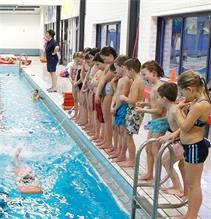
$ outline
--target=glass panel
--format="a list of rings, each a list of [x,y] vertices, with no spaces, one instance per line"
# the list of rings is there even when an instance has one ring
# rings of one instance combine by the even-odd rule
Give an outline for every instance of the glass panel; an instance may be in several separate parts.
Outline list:
[[[191,69],[192,69],[199,72],[200,73],[205,77],[206,77],[207,65],[207,61],[209,38],[209,16],[202,16],[198,17],[189,17],[185,19],[184,37],[183,46],[183,63],[182,70],[185,71]]]
[[[170,19],[166,20],[165,31],[164,41],[163,60],[163,67],[165,74],[165,76],[170,77],[171,73],[174,69],[175,72],[175,69],[178,76],[179,71],[180,51],[181,42],[182,22],[182,18],[173,18],[175,19]]]
[[[117,43],[116,41],[117,37],[117,33],[116,24],[111,24],[113,25],[108,25],[107,38],[107,45],[112,46],[110,47],[116,48],[116,43]]]
[[[101,47],[102,49],[105,45],[106,47],[106,39],[107,25],[102,25],[101,28]]]

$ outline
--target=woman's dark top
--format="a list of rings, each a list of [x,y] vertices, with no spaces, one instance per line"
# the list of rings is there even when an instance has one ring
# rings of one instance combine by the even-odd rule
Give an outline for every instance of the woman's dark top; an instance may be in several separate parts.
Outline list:
[[[48,41],[45,49],[46,55],[47,63],[52,64],[56,64],[58,62],[58,58],[57,54],[53,55],[51,54],[53,53],[56,46],[58,46],[57,42],[53,39],[49,40],[51,41]]]

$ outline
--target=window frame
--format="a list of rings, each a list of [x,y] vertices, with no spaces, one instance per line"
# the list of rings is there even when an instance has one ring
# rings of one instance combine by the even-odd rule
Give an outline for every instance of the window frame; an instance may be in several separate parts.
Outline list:
[[[183,55],[184,35],[185,22],[185,18],[191,17],[210,16],[209,25],[209,41],[208,45],[209,45],[208,49],[206,65],[206,74],[205,72],[206,80],[208,80],[209,78],[209,73],[211,70],[211,11],[206,11],[202,12],[198,12],[179,14],[164,16],[160,16],[156,18],[158,19],[157,26],[157,30],[156,49],[156,59],[162,66],[163,64],[164,44],[165,32],[166,22],[168,19],[181,18],[182,18],[182,22],[181,39],[180,51],[179,68],[179,75],[182,73],[183,59],[182,60]],[[211,76],[210,78],[211,81]]]
[[[108,29],[109,25],[116,25],[116,31],[117,33],[119,29],[120,31],[120,36],[121,36],[121,21],[114,21],[112,22],[100,23],[96,24],[96,47],[101,49],[101,41],[102,43],[101,39],[102,35],[101,37],[102,26],[106,26],[106,45],[104,46],[108,45]],[[119,49],[117,45],[118,41],[118,34],[116,34],[116,44],[114,48],[120,50],[120,45],[121,37],[120,37],[119,44]],[[118,53],[120,52],[118,51],[117,51]]]

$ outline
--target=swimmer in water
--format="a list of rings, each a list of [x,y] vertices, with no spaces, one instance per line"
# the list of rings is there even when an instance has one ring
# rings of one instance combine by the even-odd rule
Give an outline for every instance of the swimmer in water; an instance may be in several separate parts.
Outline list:
[[[43,192],[41,187],[40,187],[38,178],[37,177],[32,171],[31,169],[25,166],[21,165],[21,163],[19,157],[22,150],[22,148],[18,148],[16,151],[15,156],[15,166],[16,182],[19,190],[23,193],[33,194],[37,193],[41,193]]]
[[[43,98],[39,95],[39,93],[38,89],[35,89],[32,93],[32,97],[33,101],[37,101]]]

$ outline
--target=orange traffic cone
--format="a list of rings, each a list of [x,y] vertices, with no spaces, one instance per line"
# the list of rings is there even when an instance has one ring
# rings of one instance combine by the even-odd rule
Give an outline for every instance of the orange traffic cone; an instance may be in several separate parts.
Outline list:
[[[176,69],[174,68],[171,70],[170,81],[175,82],[177,81],[177,76]]]

